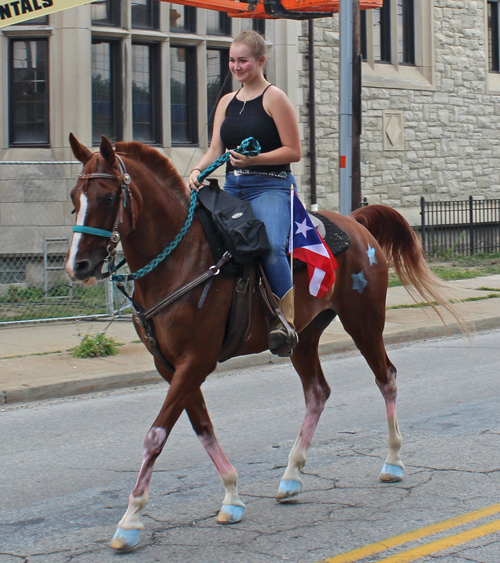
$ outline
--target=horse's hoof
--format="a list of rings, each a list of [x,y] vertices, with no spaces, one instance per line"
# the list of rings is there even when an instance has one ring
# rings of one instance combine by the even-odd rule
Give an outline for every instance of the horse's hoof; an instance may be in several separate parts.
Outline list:
[[[243,514],[246,506],[234,505],[223,505],[217,517],[217,523],[222,524],[231,524],[239,522],[242,520]]]
[[[110,547],[118,551],[127,551],[133,549],[139,542],[140,538],[141,530],[137,529],[125,529],[118,527],[110,543]]]
[[[387,483],[398,482],[403,479],[404,471],[402,467],[395,465],[388,464],[384,464],[380,476],[380,480]]]
[[[298,495],[302,490],[302,485],[301,481],[295,480],[282,480],[280,483],[279,489],[276,497],[278,501],[285,501],[290,499]]]

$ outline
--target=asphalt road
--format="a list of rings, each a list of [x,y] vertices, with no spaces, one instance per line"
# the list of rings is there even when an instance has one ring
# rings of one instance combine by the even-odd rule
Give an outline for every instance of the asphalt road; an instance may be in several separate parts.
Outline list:
[[[229,527],[218,526],[214,520],[224,494],[217,474],[183,415],[158,462],[144,520],[146,527],[139,548],[119,559],[126,562],[213,563],[227,562],[252,563],[287,561],[311,563],[327,558],[336,561],[436,561],[443,563],[496,563],[500,561],[499,507],[482,518],[431,535],[424,531],[410,542],[394,540],[395,547],[361,559],[371,548],[340,559],[337,555],[500,503],[500,423],[499,332],[476,336],[470,346],[466,339],[448,339],[389,349],[389,355],[399,371],[399,418],[404,440],[402,455],[407,470],[403,482],[390,485],[379,483],[378,476],[386,454],[385,406],[368,368],[359,355],[324,358],[323,366],[333,392],[319,425],[304,473],[304,491],[296,502],[280,505],[273,499],[304,412],[300,381],[288,364],[212,376],[203,388],[221,445],[240,474],[240,493],[247,507],[243,522]],[[1,446],[0,563],[105,563],[118,561],[107,545],[123,513],[140,464],[143,439],[162,402],[166,388],[161,385],[0,409],[0,442]],[[426,543],[440,541],[430,554],[415,558]]]

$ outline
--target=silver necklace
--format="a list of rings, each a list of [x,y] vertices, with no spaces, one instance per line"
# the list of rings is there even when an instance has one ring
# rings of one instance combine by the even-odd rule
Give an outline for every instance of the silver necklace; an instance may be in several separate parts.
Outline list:
[[[244,110],[246,105],[246,101],[244,95],[243,88],[242,90],[243,104],[242,108],[239,113],[241,115]]]
[[[241,115],[243,112],[245,108],[247,99],[246,101],[244,94],[244,88],[242,88],[241,91],[242,91],[243,105],[243,106],[239,113]],[[259,96],[254,96],[256,97],[252,98],[249,100],[247,101],[252,101],[250,100],[255,99]],[[267,86],[266,87],[267,89]]]

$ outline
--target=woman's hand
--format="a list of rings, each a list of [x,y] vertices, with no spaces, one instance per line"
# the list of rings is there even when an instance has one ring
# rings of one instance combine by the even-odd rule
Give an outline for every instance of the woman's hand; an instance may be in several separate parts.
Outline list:
[[[187,183],[187,187],[192,191],[197,191],[201,188],[203,184],[199,183],[197,179],[201,172],[198,168],[196,168],[191,171]]]
[[[230,155],[229,159],[232,166],[236,169],[244,168],[255,164],[256,157],[244,155],[238,153],[233,150],[229,150]]]

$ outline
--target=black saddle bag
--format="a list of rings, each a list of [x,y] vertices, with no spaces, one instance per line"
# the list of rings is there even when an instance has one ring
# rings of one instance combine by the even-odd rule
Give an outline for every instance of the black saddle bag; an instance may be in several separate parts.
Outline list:
[[[251,204],[234,197],[220,189],[217,180],[211,179],[208,186],[201,188],[198,193],[198,201],[212,213],[213,221],[229,251],[237,262],[244,263],[265,253],[271,248],[264,223],[255,217]]]

